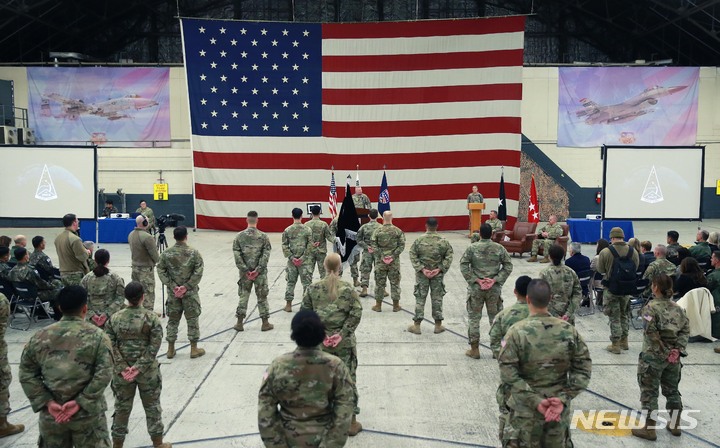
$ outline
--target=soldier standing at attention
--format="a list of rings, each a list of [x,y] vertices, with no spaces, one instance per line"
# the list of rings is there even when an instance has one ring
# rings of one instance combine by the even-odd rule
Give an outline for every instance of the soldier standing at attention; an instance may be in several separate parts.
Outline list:
[[[372,207],[371,202],[368,196],[363,193],[362,187],[356,185],[355,192],[352,197],[355,208],[360,208],[369,209]]]
[[[141,200],[139,204],[139,208],[134,213],[139,213],[143,215],[147,219],[148,223],[146,227],[147,232],[150,233],[155,226],[155,222],[156,222],[153,210],[147,206],[146,200]]]
[[[671,413],[666,428],[675,436],[681,436],[681,431],[678,427],[681,413],[683,408],[681,396],[678,387],[681,377],[682,364],[678,359],[687,356],[686,349],[689,337],[689,322],[685,310],[673,301],[672,279],[665,274],[660,274],[653,279],[651,287],[654,297],[641,311],[644,325],[644,339],[642,351],[639,356],[637,376],[640,390],[641,409],[648,411],[643,428],[631,430],[634,436],[649,440],[656,441],[655,422],[649,413],[658,410],[658,395],[660,386],[667,401],[666,408]]]
[[[573,325],[575,313],[580,303],[582,296],[582,291],[577,274],[573,270],[562,263],[562,259],[565,253],[562,247],[558,245],[552,245],[548,251],[553,264],[542,270],[539,277],[548,282],[551,288],[552,297],[549,306],[549,310],[552,315],[568,322]]]
[[[320,219],[320,214],[321,210],[319,206],[311,206],[312,219],[304,224],[311,230],[312,236],[312,244],[309,251],[310,275],[313,275],[316,263],[321,278],[325,278],[325,270],[323,266],[324,261],[327,254],[327,246],[326,242],[334,242],[336,236],[330,232],[329,225]]]
[[[282,247],[284,256],[287,258],[286,275],[287,286],[285,295],[286,305],[283,311],[292,312],[292,302],[294,299],[294,290],[299,276],[303,289],[303,294],[312,281],[312,269],[310,253],[312,245],[312,234],[311,229],[301,223],[302,214],[302,210],[298,208],[292,209],[293,224],[286,228],[282,235]]]
[[[257,229],[258,214],[255,210],[247,213],[247,228],[236,235],[233,244],[233,252],[236,265],[239,271],[238,292],[239,299],[236,311],[237,322],[233,329],[237,331],[244,331],[244,320],[246,316],[249,298],[251,290],[254,284],[257,298],[259,313],[262,320],[261,331],[269,331],[275,327],[269,323],[269,307],[267,298],[269,291],[267,275],[267,266],[271,250],[271,244],[266,234]]]
[[[320,348],[324,351],[340,358],[348,369],[352,380],[355,397],[355,409],[349,431],[349,436],[354,436],[362,430],[362,425],[356,420],[356,416],[359,412],[358,402],[359,398],[356,385],[357,354],[355,332],[360,322],[362,315],[362,307],[357,294],[352,285],[340,279],[339,272],[342,258],[337,254],[329,254],[324,261],[327,271],[327,276],[309,286],[304,296],[301,309],[311,310],[317,313],[325,328],[326,338]]]
[[[549,255],[549,249],[558,237],[562,236],[563,230],[560,224],[558,224],[556,215],[550,215],[548,224],[541,228],[538,233],[538,237],[534,239],[531,251],[531,257],[526,261],[531,262],[536,262],[539,248],[542,244],[544,257],[539,263],[546,263],[550,262]]]
[[[24,431],[24,425],[13,425],[7,421],[7,417],[10,411],[9,394],[9,388],[12,378],[11,370],[8,359],[8,353],[7,344],[5,340],[5,335],[8,324],[10,312],[10,303],[4,294],[0,293],[0,438],[20,433]]]
[[[199,284],[203,276],[204,266],[202,257],[198,251],[187,244],[187,227],[181,226],[174,229],[173,235],[176,242],[174,246],[164,251],[157,266],[158,275],[162,283],[167,286],[167,313],[168,317],[167,332],[167,339],[168,343],[167,358],[172,359],[175,355],[175,343],[177,336],[179,322],[184,312],[187,325],[188,338],[191,344],[191,358],[195,358],[205,355],[205,350],[196,346],[200,337],[199,320],[201,313],[201,306],[199,294]]]
[[[475,359],[480,359],[479,347],[480,335],[479,326],[483,308],[486,305],[489,319],[492,323],[500,309],[501,294],[502,286],[514,269],[509,255],[505,248],[499,244],[491,241],[492,231],[491,227],[485,223],[480,226],[481,241],[472,243],[465,252],[460,262],[461,272],[468,284],[468,292],[467,307],[469,320],[468,325],[468,336],[471,349],[466,351],[465,355]]]
[[[389,279],[393,304],[393,312],[402,311],[399,303],[401,295],[400,282],[401,278],[400,267],[400,254],[405,250],[405,236],[402,230],[392,224],[393,215],[390,210],[383,213],[383,224],[372,234],[370,247],[375,257],[375,295],[376,305],[372,307],[372,311],[381,312],[382,300],[384,296],[386,281]]]
[[[124,289],[124,294],[129,303],[128,307],[112,315],[106,330],[112,345],[115,362],[115,368],[111,386],[115,397],[115,409],[111,431],[112,433],[113,448],[122,448],[128,431],[128,424],[136,390],[138,390],[146,415],[147,428],[154,447],[171,448],[171,444],[162,442],[164,429],[160,401],[162,382],[159,364],[156,357],[162,343],[163,329],[159,318],[155,313],[141,306],[144,296],[142,283],[132,281]]]
[[[374,259],[371,244],[372,235],[381,225],[377,220],[379,214],[377,209],[371,209],[369,212],[370,221],[361,226],[357,234],[357,244],[363,249],[360,271],[361,276],[360,283],[362,290],[358,296],[366,298],[369,285],[369,278],[372,270]]]
[[[150,225],[150,219],[141,215],[136,217],[136,228],[128,235],[128,242],[130,247],[132,263],[131,280],[143,284],[145,300],[143,302],[143,306],[150,310],[154,310],[155,290],[155,274],[154,269],[160,258],[155,240],[147,231]]]
[[[353,407],[356,400],[353,383],[347,368],[341,359],[324,352],[318,347],[326,337],[325,329],[318,315],[313,311],[301,310],[294,317],[291,324],[291,337],[298,345],[297,350],[280,356],[273,361],[265,373],[258,397],[258,427],[264,445],[269,448],[306,447],[343,447],[346,443],[353,413]]]
[[[104,249],[100,249],[95,254],[95,260],[97,264],[94,270],[86,275],[81,282],[81,286],[85,288],[88,294],[88,311],[87,315],[92,323],[101,328],[107,328],[106,323],[112,315],[124,307],[125,299],[124,289],[125,287],[124,280],[118,275],[107,268],[111,256],[108,251]]]
[[[444,275],[450,268],[453,257],[453,249],[449,242],[437,233],[438,223],[436,218],[431,217],[426,220],[426,233],[418,238],[412,245],[409,253],[411,262],[416,274],[414,293],[416,301],[414,323],[408,327],[408,331],[415,334],[421,334],[420,326],[424,316],[425,302],[429,291],[431,297],[432,313],[435,323],[434,334],[442,333],[446,329],[442,326],[443,316],[442,311],[443,299],[445,292]]]
[[[40,439],[38,445],[42,447],[79,447],[110,448],[110,441],[105,414],[107,407],[104,392],[113,375],[113,361],[111,344],[104,331],[84,321],[87,310],[87,293],[80,285],[71,285],[62,289],[57,297],[64,317],[58,322],[37,331],[30,339],[23,351],[19,368],[19,378],[24,392],[29,400],[34,412],[39,412],[39,425]]]
[[[575,327],[560,319],[551,316],[547,308],[551,298],[550,286],[543,279],[534,279],[528,286],[528,306],[531,316],[518,322],[508,330],[498,357],[502,387],[508,390],[507,407],[509,411],[502,438],[502,447],[532,447],[536,446],[560,448],[573,446],[569,429],[572,413],[570,409],[571,400],[588,387],[591,376],[592,364],[588,349]]]
[[[84,275],[90,271],[87,261],[90,251],[85,248],[82,241],[78,235],[79,222],[75,214],[66,214],[62,220],[65,228],[55,239],[54,243],[58,257],[59,267],[62,281],[65,286],[75,285],[79,285]]]

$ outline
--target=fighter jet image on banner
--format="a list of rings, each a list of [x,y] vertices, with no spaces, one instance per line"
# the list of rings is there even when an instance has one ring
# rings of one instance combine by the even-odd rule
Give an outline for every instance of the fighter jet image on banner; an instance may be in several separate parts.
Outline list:
[[[63,111],[60,115],[54,115],[55,118],[66,118],[72,120],[76,120],[82,115],[93,115],[106,118],[109,120],[118,120],[124,118],[133,118],[130,112],[134,110],[138,110],[158,106],[159,103],[153,100],[141,97],[137,95],[127,95],[123,97],[113,98],[100,102],[87,104],[81,99],[71,99],[54,93],[42,96],[41,112],[43,116],[53,116],[51,110],[50,101],[60,103]]]
[[[654,86],[644,90],[643,92],[621,103],[606,106],[602,106],[587,98],[580,99],[580,101],[585,109],[574,112],[578,118],[586,117],[584,121],[587,125],[608,124],[613,124],[629,122],[639,117],[654,111],[651,107],[657,104],[659,99],[665,96],[671,95],[687,88],[687,86],[678,86],[670,87]]]

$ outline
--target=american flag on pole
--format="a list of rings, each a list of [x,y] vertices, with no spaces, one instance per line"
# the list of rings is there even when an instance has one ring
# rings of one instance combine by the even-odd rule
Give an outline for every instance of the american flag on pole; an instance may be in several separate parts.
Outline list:
[[[329,196],[328,202],[329,204],[329,210],[331,215],[331,219],[334,219],[337,215],[337,193],[334,172],[332,172],[331,177]]]
[[[326,192],[327,165],[346,172],[363,165],[366,195],[377,198],[384,165],[393,166],[393,221],[407,231],[422,230],[427,216],[440,217],[444,229],[461,229],[467,226],[466,197],[473,184],[489,199],[498,191],[497,169],[505,165],[507,199],[510,226],[517,216],[521,135],[521,108],[524,17],[343,24],[279,23],[181,19],[189,99],[194,169],[196,225],[200,228],[235,230],[243,227],[247,210],[254,209],[263,217],[264,231],[283,231],[291,209],[309,202],[321,202]]]

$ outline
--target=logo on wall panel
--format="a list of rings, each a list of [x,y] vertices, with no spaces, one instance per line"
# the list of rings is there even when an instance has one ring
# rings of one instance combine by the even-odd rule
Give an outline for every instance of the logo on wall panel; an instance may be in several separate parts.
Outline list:
[[[664,201],[664,198],[660,186],[656,171],[655,166],[653,165],[641,197],[641,201],[646,202],[652,204]]]
[[[42,172],[36,192],[35,197],[37,199],[45,201],[49,201],[54,200],[58,198],[57,193],[48,169],[47,165],[45,164]]]

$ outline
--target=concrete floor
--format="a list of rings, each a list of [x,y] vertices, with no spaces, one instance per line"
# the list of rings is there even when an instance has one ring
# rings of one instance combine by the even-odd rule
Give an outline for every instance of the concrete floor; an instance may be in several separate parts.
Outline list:
[[[466,284],[460,273],[458,262],[469,243],[463,232],[445,232],[455,251],[454,266],[446,277],[445,324],[449,331],[439,335],[432,334],[430,323],[424,324],[422,336],[406,332],[414,311],[413,286],[414,278],[407,251],[419,234],[407,234],[407,250],[402,255],[402,312],[393,313],[387,304],[381,313],[370,312],[373,296],[362,299],[365,311],[357,332],[359,365],[358,382],[363,432],[349,441],[347,447],[413,447],[498,446],[495,393],[499,379],[498,368],[487,345],[489,324],[485,316],[482,321],[482,360],[473,360],[464,356],[467,344]],[[160,352],[164,385],[162,400],[167,440],[178,446],[211,447],[262,447],[257,428],[257,393],[264,370],[273,358],[295,348],[288,335],[292,314],[283,312],[285,283],[279,234],[270,234],[273,250],[269,266],[271,320],[276,330],[262,333],[253,294],[245,333],[238,333],[232,329],[237,301],[237,274],[231,249],[234,232],[200,231],[190,234],[189,244],[200,249],[206,264],[201,288],[203,311],[201,318],[202,345],[208,352],[203,358],[190,361],[184,322],[180,328],[180,348],[174,360],[165,359],[165,343]],[[630,351],[619,356],[606,353],[609,331],[607,320],[601,313],[577,318],[577,327],[590,348],[593,361],[593,376],[588,390],[573,401],[573,409],[622,410],[639,407],[639,391],[636,380],[637,357],[641,347],[641,331],[630,329]],[[698,427],[675,439],[666,431],[659,431],[656,446],[697,447],[720,446],[720,356],[713,352],[714,344],[690,344],[680,385],[686,409],[697,409]],[[13,373],[10,421],[27,425],[24,434],[0,440],[0,447],[33,447],[37,440],[37,416],[32,412],[17,380],[17,369],[23,346],[32,333],[9,329],[6,336]],[[665,230],[678,229],[683,244],[691,243],[697,230],[697,222],[635,222],[635,234],[654,243],[664,241]],[[577,447],[602,446],[606,448],[652,446],[647,442],[625,435],[602,435],[573,429],[572,437]],[[514,302],[512,287],[518,275],[537,276],[543,265],[525,263],[525,258],[513,257],[514,271],[502,291],[506,306]],[[126,447],[149,446],[141,404],[137,398]],[[102,246],[111,252],[110,267],[129,282],[130,262],[128,245],[110,244]],[[49,242],[47,253],[58,263],[52,242],[59,229],[0,229],[0,234],[44,235]],[[720,230],[720,221],[714,220],[700,224],[709,231]],[[110,425],[113,403],[110,387],[106,393],[110,410],[107,415]],[[297,284],[295,310],[300,306],[301,286]],[[596,247],[587,245],[582,248],[586,255],[593,255]],[[425,315],[430,315],[429,299]]]

